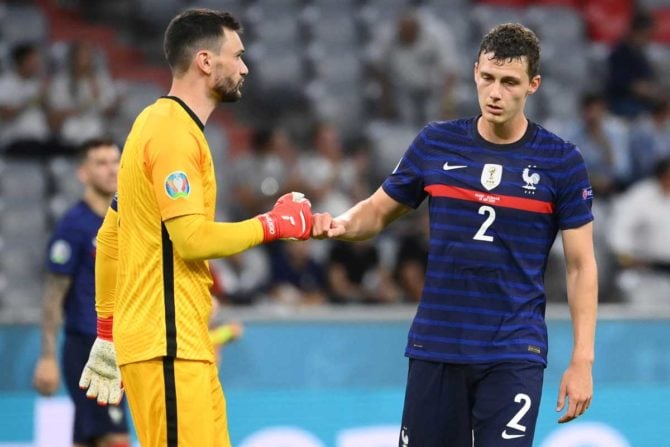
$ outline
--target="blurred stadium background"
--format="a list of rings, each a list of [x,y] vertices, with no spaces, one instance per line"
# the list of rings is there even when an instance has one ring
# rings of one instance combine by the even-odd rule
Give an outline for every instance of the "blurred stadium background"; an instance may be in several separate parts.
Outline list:
[[[242,20],[250,74],[240,103],[219,108],[205,129],[218,168],[220,218],[239,218],[262,210],[285,188],[299,186],[315,199],[315,208],[336,212],[371,192],[389,172],[422,124],[415,116],[404,116],[402,107],[389,106],[386,87],[394,82],[385,63],[398,18],[413,12],[449,51],[438,62],[444,69],[434,87],[438,101],[431,106],[425,97],[418,113],[431,111],[430,120],[478,113],[471,71],[481,36],[496,23],[519,21],[534,29],[542,40],[542,88],[528,103],[528,117],[567,137],[584,120],[581,105],[586,94],[602,91],[608,75],[608,56],[639,8],[655,19],[653,37],[644,50],[652,64],[659,93],[670,88],[670,0],[419,0],[0,0],[0,77],[14,71],[13,48],[24,42],[35,43],[43,62],[40,76],[47,81],[67,70],[69,47],[84,42],[93,49],[95,71],[108,79],[114,105],[98,117],[106,133],[122,144],[136,113],[169,89],[169,72],[162,60],[161,35],[170,18],[180,9],[198,6],[230,10]],[[244,338],[225,348],[219,369],[228,401],[232,441],[238,447],[395,447],[406,373],[404,341],[415,305],[416,280],[399,265],[419,252],[425,240],[419,211],[416,218],[395,225],[372,243],[347,253],[326,243],[306,243],[300,252],[281,246],[213,264],[222,320],[244,322]],[[612,210],[621,195],[649,172],[633,170],[638,154],[625,144],[624,174],[604,169],[611,186],[596,196],[596,245],[601,275],[601,317],[597,340],[594,401],[587,415],[566,426],[558,426],[553,409],[560,377],[569,357],[572,339],[558,243],[547,273],[550,359],[535,445],[543,447],[658,447],[670,445],[670,299],[668,270],[635,271],[620,263],[610,240]],[[77,143],[52,123],[53,152],[47,142],[34,151],[4,139],[0,168],[0,446],[69,446],[70,407],[63,389],[56,398],[42,399],[31,388],[32,371],[39,353],[39,323],[46,240],[54,221],[81,193],[70,148]],[[347,294],[330,282],[339,256],[366,270],[357,293]],[[633,117],[605,116],[626,140],[652,118],[652,111]],[[670,155],[670,117],[661,123],[661,154]],[[277,271],[277,265],[293,265],[294,272]],[[302,267],[318,272],[305,279]]]

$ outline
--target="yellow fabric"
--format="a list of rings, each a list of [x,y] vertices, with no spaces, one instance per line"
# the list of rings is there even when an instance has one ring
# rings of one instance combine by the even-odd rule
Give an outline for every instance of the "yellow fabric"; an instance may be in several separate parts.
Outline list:
[[[174,218],[165,222],[171,240],[176,251],[182,259],[196,260],[217,258],[232,255],[259,244],[263,241],[263,229],[259,219],[254,218],[239,222],[214,222],[206,220],[202,215],[193,214]]]
[[[110,207],[97,234],[96,241],[95,278],[96,300],[96,311],[99,317],[105,318],[113,316],[117,278],[118,247],[117,232],[117,213]]]
[[[176,407],[178,443],[179,447],[230,447],[225,398],[218,377],[218,373],[215,364],[206,362],[176,359],[174,363],[174,380],[176,395]],[[120,368],[130,409],[140,444],[144,447],[164,447],[168,445],[167,441],[168,423],[167,425],[168,402],[175,402],[166,399],[166,374],[170,374],[169,365],[166,370],[163,359],[153,359],[145,361],[126,364]],[[167,396],[171,395],[168,390]]]
[[[118,179],[118,234],[119,262],[114,314],[114,338],[119,365],[169,355],[187,359],[214,361],[214,354],[207,330],[211,309],[211,298],[209,290],[212,280],[207,262],[203,260],[186,261],[174,253],[163,221],[182,215],[199,214],[210,222],[215,218],[216,184],[210,150],[200,127],[181,104],[171,99],[161,98],[145,109],[136,119],[123,149]]]

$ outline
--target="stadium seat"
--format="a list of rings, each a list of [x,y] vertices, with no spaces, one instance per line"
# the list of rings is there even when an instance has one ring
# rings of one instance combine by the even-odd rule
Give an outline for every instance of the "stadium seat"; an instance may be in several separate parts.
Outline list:
[[[72,203],[80,198],[83,192],[83,188],[76,175],[77,163],[75,159],[71,157],[53,157],[48,163],[48,170],[56,187],[55,193],[63,194]]]
[[[0,193],[4,200],[17,202],[41,200],[46,192],[46,181],[44,168],[39,161],[27,159],[18,160],[8,159],[0,166]]]
[[[666,44],[670,44],[670,5],[666,4],[666,8],[662,8],[654,9],[652,12],[654,23],[654,31],[653,40],[657,42]]]
[[[534,6],[526,9],[526,17],[528,24],[538,35],[542,41],[543,47],[550,42],[566,45],[570,45],[576,43],[582,44],[585,39],[585,30],[583,18],[579,12],[573,9],[560,6]]]
[[[0,214],[0,233],[4,240],[12,240],[26,236],[27,240],[45,233],[47,226],[46,216],[47,208],[45,201],[26,201],[18,203],[6,201],[3,204],[2,216]]]
[[[542,74],[570,85],[578,86],[588,78],[589,73],[588,42],[576,40],[572,42],[568,41],[547,39],[544,43],[542,50],[542,57],[541,70]]]
[[[577,10],[581,7],[582,0],[536,0],[532,1],[529,1],[529,6],[536,5],[559,6],[568,8],[572,8]]]
[[[255,43],[248,46],[248,64],[250,68],[250,75],[254,82],[259,82],[261,87],[281,85],[300,85],[303,81],[305,77],[305,68],[303,59],[301,53],[296,51],[288,51],[286,46],[280,45],[279,47],[272,45],[267,45],[264,43]]]
[[[633,13],[633,4],[631,0],[585,0],[583,6],[583,14],[587,27],[590,38],[595,41],[607,43],[614,43],[626,33]]]
[[[142,23],[162,32],[171,19],[179,10],[188,6],[177,0],[138,0],[136,4],[136,17],[141,18]]]
[[[479,0],[481,4],[486,4],[490,5],[508,7],[525,7],[531,0]]]
[[[4,16],[0,21],[0,35],[5,42],[10,47],[17,43],[27,41],[41,43],[48,37],[48,23],[44,15],[38,7],[28,4],[7,4]]]
[[[479,36],[483,35],[496,25],[509,22],[518,22],[526,25],[525,9],[521,8],[483,4],[479,4],[471,9],[470,16],[475,30],[474,35]]]

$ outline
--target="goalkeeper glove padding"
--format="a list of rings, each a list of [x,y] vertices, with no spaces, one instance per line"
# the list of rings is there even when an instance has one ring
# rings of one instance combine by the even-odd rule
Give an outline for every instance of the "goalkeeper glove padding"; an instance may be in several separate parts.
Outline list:
[[[303,194],[298,192],[291,192],[280,197],[275,204],[272,210],[266,213],[259,215],[258,218],[261,222],[264,234],[263,241],[265,243],[280,239],[304,240],[309,239],[312,229],[312,221],[311,204],[309,200],[305,198]]]
[[[123,396],[123,390],[120,371],[117,364],[115,350],[112,339],[112,331],[113,317],[108,318],[98,318],[98,335],[91,349],[88,360],[83,370],[79,383],[80,389],[87,389],[86,396],[91,399],[97,399],[97,403],[104,406],[108,404],[117,405],[120,403]]]

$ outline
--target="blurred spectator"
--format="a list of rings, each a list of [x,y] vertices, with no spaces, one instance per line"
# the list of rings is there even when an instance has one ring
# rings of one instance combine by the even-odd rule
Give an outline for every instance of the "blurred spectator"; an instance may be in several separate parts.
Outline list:
[[[306,241],[299,243],[286,243],[282,241],[267,247],[272,249],[272,276],[268,293],[270,298],[279,303],[291,305],[312,305],[321,304],[327,302],[325,271],[324,267],[312,256],[311,249],[312,241]]]
[[[654,23],[650,14],[643,12],[637,12],[632,19],[628,33],[613,49],[608,58],[609,77],[607,87],[607,93],[609,106],[613,113],[628,118],[635,118],[639,113],[649,112],[654,101],[661,92],[652,64],[646,52],[652,35]]]
[[[667,234],[670,223],[670,159],[666,158],[657,163],[654,176],[640,181],[632,186],[614,202],[614,209],[609,225],[609,242],[623,270],[617,281],[627,299],[642,306],[659,306],[663,304],[670,307],[670,296],[667,292],[670,288],[670,239]]]
[[[350,303],[362,303],[369,304],[398,302],[401,297],[400,291],[393,280],[390,273],[384,266],[381,261],[379,252],[373,241],[361,241],[354,243],[334,241],[330,254],[327,269],[328,288],[331,300],[335,303],[345,304]]]
[[[210,260],[210,267],[213,273],[214,285],[212,292],[219,301],[240,305],[248,305],[258,302],[267,286],[271,273],[268,255],[263,247],[255,247],[243,252],[223,258]]]
[[[446,110],[451,110],[451,101],[452,87],[456,78],[457,63],[459,59],[454,39],[448,27],[433,16],[418,10],[411,10],[400,16],[391,32],[382,29],[377,42],[373,43],[371,54],[371,64],[372,74],[381,88],[378,109],[384,118],[392,117],[411,125],[422,125],[437,118],[444,117]]]
[[[287,132],[283,128],[275,127],[255,131],[253,138],[251,151],[236,161],[234,168],[233,192],[236,199],[231,206],[239,208],[234,211],[235,215],[240,217],[259,214],[272,207],[277,195],[294,190],[302,190],[300,176],[297,170],[297,150]]]
[[[599,197],[606,197],[618,191],[629,181],[630,169],[630,161],[627,144],[628,140],[628,131],[625,123],[608,113],[606,103],[603,97],[599,94],[587,93],[581,99],[581,119],[566,130],[566,138],[580,149],[589,170],[589,175],[594,192]]]
[[[423,289],[429,250],[429,223],[427,210],[423,209],[418,215],[411,219],[405,230],[398,235],[398,247],[395,266],[393,275],[399,286],[402,291],[403,297],[405,301],[416,303],[420,301]]]
[[[118,103],[117,93],[109,74],[101,65],[96,63],[96,56],[95,49],[90,43],[81,41],[72,43],[68,51],[66,69],[57,74],[50,89],[49,102],[51,109],[51,119],[53,128],[57,130],[62,141],[66,144],[75,145],[95,135],[101,134],[105,128],[105,121],[113,116],[116,111]]]
[[[36,44],[30,43],[22,43],[15,46],[10,53],[14,69],[6,72],[0,79],[0,146],[7,148],[12,152],[17,154],[24,152],[28,154],[45,151],[44,146],[51,135],[45,110],[45,100],[47,88],[47,81],[43,73],[43,63],[40,51]]]
[[[649,176],[653,174],[655,166],[661,159],[670,157],[670,102],[666,99],[662,99],[654,102],[651,113],[642,117],[633,123],[630,134],[631,171],[632,179],[641,179]]]
[[[378,164],[374,158],[374,149],[370,140],[365,137],[358,137],[349,142],[347,154],[341,174],[345,178],[341,178],[346,193],[353,202],[357,202],[366,198],[382,183],[385,173],[378,172]]]
[[[299,159],[299,174],[304,181],[303,189],[307,197],[312,201],[313,209],[318,210],[329,209],[336,213],[344,211],[354,203],[347,191],[348,187],[358,183],[357,177],[359,173],[351,159],[346,157],[340,133],[335,124],[325,121],[320,121],[314,127],[312,133],[312,148]]]

